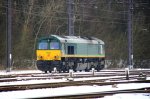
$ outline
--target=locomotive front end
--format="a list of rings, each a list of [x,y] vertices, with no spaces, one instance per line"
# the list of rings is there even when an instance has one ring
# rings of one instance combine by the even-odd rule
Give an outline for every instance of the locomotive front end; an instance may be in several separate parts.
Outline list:
[[[60,63],[61,57],[60,43],[57,39],[51,38],[42,38],[44,39],[40,39],[37,44],[37,48],[36,52],[37,58],[37,68],[40,70],[47,72],[47,71],[51,72],[52,71],[54,67],[58,67]]]

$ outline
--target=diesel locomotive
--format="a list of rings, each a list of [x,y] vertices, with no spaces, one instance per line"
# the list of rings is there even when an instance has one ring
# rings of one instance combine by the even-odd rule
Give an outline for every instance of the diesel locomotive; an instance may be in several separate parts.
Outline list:
[[[37,63],[37,68],[42,71],[47,72],[49,71],[50,73],[55,68],[60,72],[66,72],[70,70],[68,69],[72,69],[75,71],[83,71],[81,70],[88,71],[92,69],[90,68],[94,68],[98,71],[104,68],[105,60],[105,55],[104,42],[101,40],[94,37],[89,37],[71,36],[63,36],[55,35],[51,35],[48,37],[43,37],[38,39],[37,44],[36,54],[37,60],[36,65]]]

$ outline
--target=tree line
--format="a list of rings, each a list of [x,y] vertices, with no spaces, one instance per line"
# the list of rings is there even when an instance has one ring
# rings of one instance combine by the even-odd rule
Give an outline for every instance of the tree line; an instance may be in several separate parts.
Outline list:
[[[31,60],[31,61],[36,59],[35,52],[36,46],[36,42],[39,37],[52,34],[63,35],[68,35],[67,29],[68,25],[67,20],[68,20],[67,9],[67,0],[12,0],[12,42],[13,66],[19,66],[19,60]],[[80,36],[93,36],[103,40],[105,42],[106,54],[106,60],[127,60],[127,38],[128,6],[128,0],[74,0],[74,17],[75,35]],[[133,48],[134,60],[146,60],[150,59],[150,50],[149,52],[150,46],[150,16],[149,12],[150,8],[150,4],[149,0],[133,0],[132,17],[132,26]],[[0,35],[1,33],[0,40],[0,66],[5,65],[6,55],[6,16],[7,2],[4,0],[0,0]]]

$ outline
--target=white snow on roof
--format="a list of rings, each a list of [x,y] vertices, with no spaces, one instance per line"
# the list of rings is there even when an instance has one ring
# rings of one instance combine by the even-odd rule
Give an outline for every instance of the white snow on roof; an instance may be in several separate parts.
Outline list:
[[[62,37],[57,35],[52,35],[52,36],[57,38],[61,41],[59,42],[63,42],[63,43],[67,41],[67,42],[72,43],[80,43],[78,42],[83,43],[87,43],[98,44],[101,43],[99,44],[103,44],[105,43],[101,40],[97,38],[93,37],[90,38],[92,39],[85,38],[87,37],[83,38],[79,36],[66,36]]]

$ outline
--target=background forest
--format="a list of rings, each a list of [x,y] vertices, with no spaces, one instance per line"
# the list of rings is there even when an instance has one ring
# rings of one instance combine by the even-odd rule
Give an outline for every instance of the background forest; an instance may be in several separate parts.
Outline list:
[[[35,54],[36,42],[37,38],[46,35],[54,34],[61,35],[68,35],[67,26],[68,26],[67,19],[68,21],[67,8],[67,0],[12,0],[12,47],[13,63],[12,61],[13,68],[19,69],[20,68],[30,69],[34,68],[35,62]],[[113,63],[112,68],[115,66],[124,67],[127,62],[128,53],[127,46],[127,39],[128,5],[128,0],[74,0],[74,17],[75,35],[80,36],[93,36],[103,40],[106,44],[105,49],[106,47],[106,59],[109,65]],[[141,62],[145,62],[139,64],[149,64],[149,65],[135,65],[135,67],[141,66],[146,67],[150,66],[150,8],[150,0],[133,0],[132,17],[133,49],[134,59],[134,63]],[[0,0],[0,65],[2,69],[5,65],[6,59],[6,18],[7,0]],[[121,64],[119,65],[113,65],[115,64]]]

